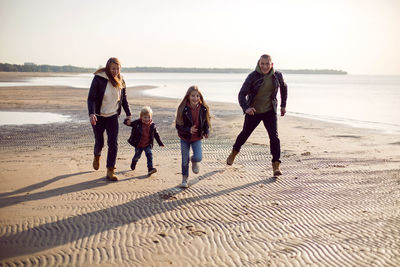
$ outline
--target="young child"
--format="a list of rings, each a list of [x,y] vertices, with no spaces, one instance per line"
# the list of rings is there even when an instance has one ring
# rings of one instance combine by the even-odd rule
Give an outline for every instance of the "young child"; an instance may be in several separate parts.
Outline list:
[[[197,86],[191,86],[187,91],[185,96],[177,109],[176,120],[176,128],[180,138],[182,159],[182,184],[179,186],[183,188],[188,188],[189,164],[190,147],[192,147],[193,155],[191,158],[193,173],[197,174],[199,171],[199,163],[202,159],[202,145],[201,141],[203,137],[208,138],[210,123],[210,118],[209,107],[205,102],[201,93]]]
[[[136,165],[141,156],[142,152],[144,151],[147,158],[148,176],[150,176],[158,171],[153,166],[153,162],[152,149],[155,137],[159,146],[163,147],[164,145],[157,130],[155,125],[152,120],[152,110],[149,106],[143,107],[140,113],[140,118],[130,123],[125,120],[124,123],[132,128],[130,138],[128,139],[128,143],[135,147],[135,153],[130,166],[132,170],[135,170]]]

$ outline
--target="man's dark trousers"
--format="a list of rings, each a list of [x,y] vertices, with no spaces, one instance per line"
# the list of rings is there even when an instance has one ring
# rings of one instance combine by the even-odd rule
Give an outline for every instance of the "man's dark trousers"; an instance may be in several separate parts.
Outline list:
[[[270,152],[272,155],[272,162],[276,162],[276,161],[280,162],[280,141],[278,137],[277,122],[277,114],[272,110],[267,112],[259,114],[251,115],[246,114],[245,117],[243,128],[241,132],[238,136],[234,145],[233,144],[233,149],[239,152],[241,147],[247,140],[251,134],[261,121],[263,121],[265,127],[268,133],[270,141]]]

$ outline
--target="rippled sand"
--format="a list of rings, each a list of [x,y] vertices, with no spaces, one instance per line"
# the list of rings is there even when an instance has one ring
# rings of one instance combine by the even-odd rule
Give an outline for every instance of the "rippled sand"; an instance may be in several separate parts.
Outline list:
[[[91,128],[87,120],[86,103],[87,90],[55,87],[15,88],[0,88],[0,109],[50,111],[73,116],[73,122],[44,125],[0,126],[0,266],[268,266],[400,266],[400,173],[399,136],[291,117],[279,118],[280,137],[282,148],[282,176],[277,179],[272,176],[267,134],[261,125],[242,149],[233,166],[226,166],[225,161],[242,124],[242,116],[238,105],[212,103],[214,128],[210,138],[203,143],[203,159],[200,173],[196,175],[190,172],[189,188],[185,190],[176,187],[180,182],[180,147],[173,124],[174,114],[178,101],[143,97],[138,88],[129,89],[129,99],[136,117],[142,105],[151,105],[154,111],[154,118],[166,147],[153,149],[155,167],[159,170],[155,175],[147,178],[146,161],[144,154],[134,172],[128,167],[134,150],[126,143],[130,129],[121,124],[117,165],[118,182],[107,182],[105,178],[105,152],[99,172],[91,169],[93,137]]]

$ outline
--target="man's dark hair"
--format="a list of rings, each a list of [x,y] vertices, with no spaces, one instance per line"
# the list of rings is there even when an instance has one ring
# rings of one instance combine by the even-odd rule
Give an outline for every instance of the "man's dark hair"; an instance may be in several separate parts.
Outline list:
[[[271,56],[267,54],[263,54],[260,58],[265,58],[263,59],[271,60],[272,62],[272,60]]]

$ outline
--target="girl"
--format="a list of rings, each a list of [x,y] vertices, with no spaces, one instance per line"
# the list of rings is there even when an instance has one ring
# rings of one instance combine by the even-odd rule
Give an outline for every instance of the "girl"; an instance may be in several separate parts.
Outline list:
[[[191,86],[187,91],[185,96],[177,109],[176,120],[176,128],[180,137],[182,160],[182,184],[179,186],[183,188],[188,188],[188,176],[190,147],[192,147],[193,155],[191,158],[193,173],[197,174],[199,171],[199,163],[202,159],[202,145],[201,140],[203,137],[208,138],[209,130],[211,128],[209,108],[205,102],[201,93],[197,86]]]
[[[90,123],[93,129],[95,140],[93,166],[95,170],[99,170],[101,152],[104,145],[104,130],[107,134],[108,153],[107,158],[107,179],[114,181],[118,180],[114,173],[118,147],[118,117],[121,112],[121,107],[123,108],[129,121],[131,120],[131,113],[127,99],[125,83],[120,73],[121,66],[120,61],[116,58],[110,58],[107,62],[106,67],[97,70],[91,84],[87,100]]]

